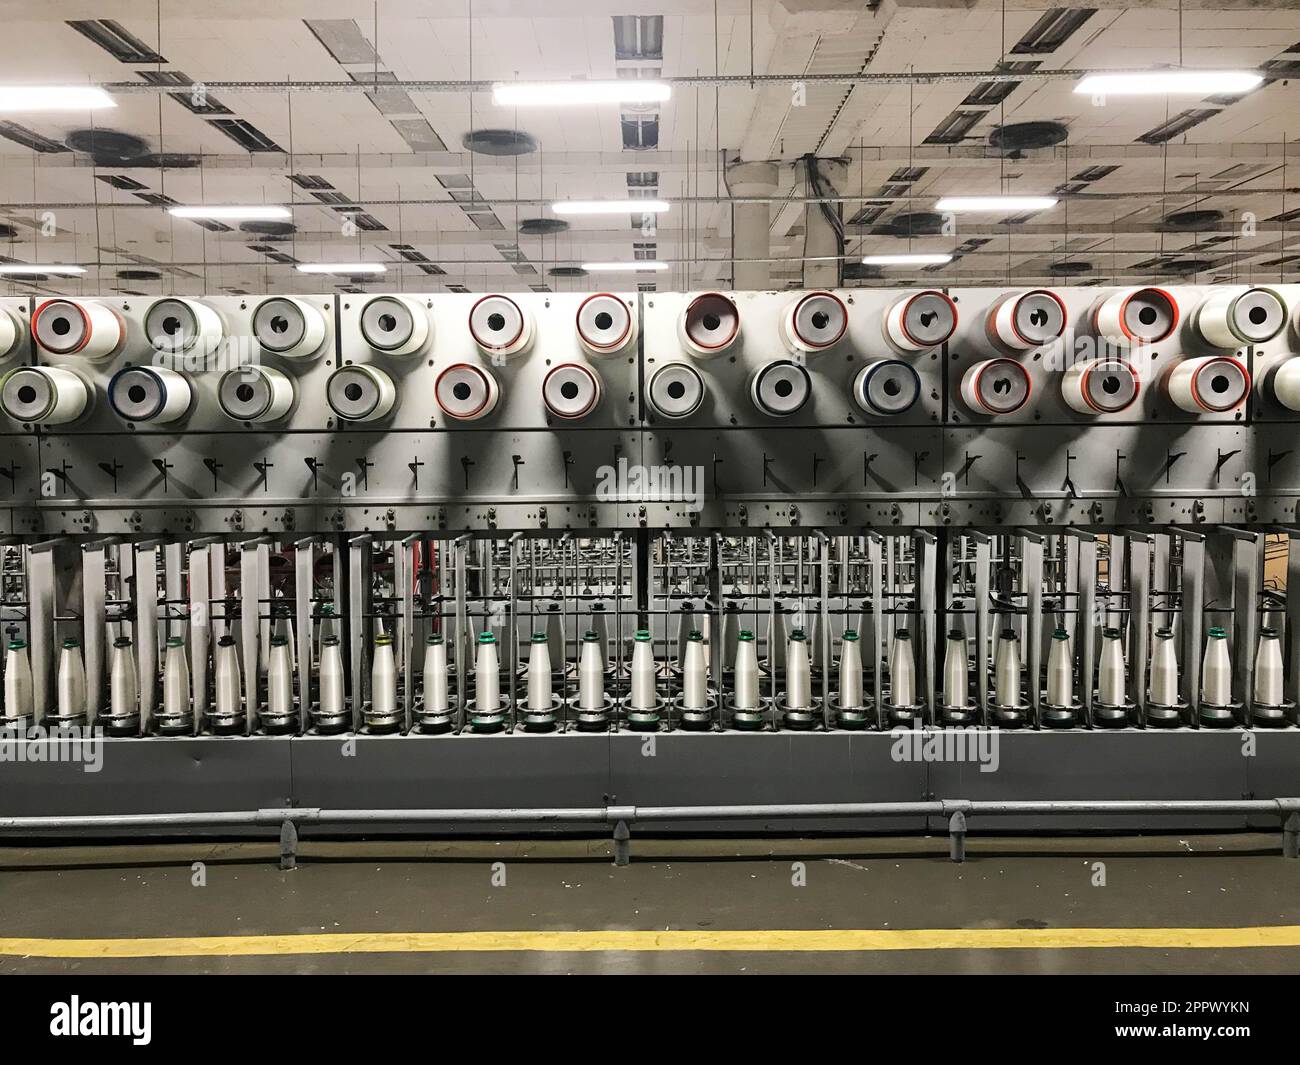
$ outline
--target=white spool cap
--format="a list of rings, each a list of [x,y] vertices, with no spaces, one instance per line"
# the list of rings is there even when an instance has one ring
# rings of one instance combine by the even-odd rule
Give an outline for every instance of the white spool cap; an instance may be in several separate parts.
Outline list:
[[[867,414],[875,416],[895,416],[905,413],[916,403],[921,391],[920,377],[910,364],[898,359],[879,359],[866,363],[855,377],[853,385],[853,397],[858,406]]]
[[[509,357],[525,352],[533,342],[535,331],[531,314],[508,296],[492,294],[484,296],[474,303],[469,313],[468,324],[473,339],[483,353],[490,356]]]
[[[1282,361],[1272,376],[1272,387],[1274,397],[1279,404],[1292,411],[1300,412],[1300,356],[1295,356]]]
[[[568,420],[581,419],[590,414],[600,402],[602,391],[599,377],[587,367],[576,363],[564,363],[551,368],[544,378],[542,388],[543,400],[548,411],[555,417]]]
[[[1097,333],[1106,340],[1121,347],[1136,344],[1147,344],[1161,342],[1174,334],[1178,326],[1180,313],[1178,303],[1172,294],[1161,288],[1131,288],[1111,294],[1098,304],[1094,313],[1094,326]]]
[[[249,364],[229,371],[222,376],[218,389],[219,402],[226,415],[234,420],[262,424],[278,421],[289,413],[294,403],[294,388],[292,379],[277,369]]]
[[[19,422],[61,425],[73,422],[83,414],[89,405],[91,394],[90,388],[82,378],[70,370],[51,367],[19,367],[0,378],[0,406],[9,417]]]
[[[1062,376],[1062,395],[1067,405],[1079,413],[1091,415],[1120,413],[1130,407],[1137,399],[1141,385],[1137,371],[1129,362],[1118,359],[1095,359],[1073,364]]]
[[[825,291],[807,293],[786,308],[781,321],[783,338],[787,347],[796,353],[811,354],[826,350],[840,341],[848,328],[848,307],[837,295]]]
[[[1025,406],[1032,392],[1032,384],[1028,373],[1020,363],[1007,357],[978,361],[966,370],[961,383],[961,395],[966,405],[973,413],[992,416],[1003,416],[1013,414]]]
[[[678,323],[678,334],[683,346],[690,354],[700,358],[710,358],[724,352],[735,342],[740,332],[740,312],[733,300],[721,293],[711,292],[701,294],[693,298],[682,313]]]
[[[108,357],[121,345],[125,335],[124,323],[107,304],[91,301],[76,301],[64,299],[50,299],[39,305],[33,315],[31,329],[37,345],[50,353],[61,355],[76,355],[93,360]]]
[[[261,347],[267,351],[288,358],[305,358],[317,354],[326,339],[327,325],[323,312],[307,301],[293,297],[275,297],[262,301],[255,309],[252,320],[253,333]]]
[[[751,400],[760,412],[775,417],[789,417],[799,412],[811,397],[811,380],[807,370],[803,366],[788,360],[782,360],[762,366],[751,378],[750,387]]]
[[[439,407],[447,417],[460,421],[476,421],[492,413],[499,403],[501,391],[495,377],[489,372],[472,364],[460,363],[448,367],[439,374],[435,382],[435,398]]]
[[[621,298],[609,293],[599,293],[587,297],[579,306],[576,316],[576,327],[581,344],[588,353],[598,356],[612,355],[631,347],[637,336],[635,316],[631,308]]]
[[[365,341],[371,348],[389,355],[402,356],[417,352],[426,344],[430,330],[428,309],[416,299],[397,295],[386,295],[369,300],[362,308],[359,318],[361,332]]]
[[[397,396],[396,387],[391,377],[384,371],[374,366],[353,364],[339,368],[330,375],[326,385],[327,401],[336,415],[344,420],[364,422],[376,421],[385,417],[394,409]]]
[[[184,298],[166,298],[153,302],[145,316],[144,327],[150,346],[155,351],[165,354],[180,355],[195,349],[204,354],[212,353],[222,341],[224,331],[221,319],[214,309],[198,301]]]
[[[920,352],[943,344],[951,337],[957,326],[958,316],[956,305],[946,294],[935,290],[927,290],[898,299],[887,311],[884,318],[884,332],[886,340],[901,352]]]
[[[1167,385],[1170,398],[1181,410],[1194,414],[1227,412],[1240,405],[1249,396],[1251,379],[1245,364],[1230,356],[1203,356],[1179,360],[1168,374]]]
[[[650,379],[647,389],[647,397],[650,405],[657,414],[664,418],[677,419],[689,417],[698,411],[703,403],[705,395],[705,385],[698,371],[686,363],[671,363],[658,368]]]
[[[167,367],[140,366],[123,368],[113,375],[108,385],[108,397],[111,407],[123,420],[134,423],[171,423],[183,417],[190,409],[193,393],[189,380],[181,373]]]
[[[1048,344],[1060,338],[1066,329],[1068,314],[1063,301],[1051,291],[1039,289],[1004,297],[991,308],[986,319],[986,332],[992,341],[1012,350],[1028,350]]]
[[[17,352],[19,346],[20,328],[17,318],[6,309],[0,307],[0,361]]]
[[[1286,327],[1288,311],[1285,301],[1280,294],[1269,288],[1252,288],[1244,290],[1221,288],[1216,290],[1199,306],[1196,317],[1196,327],[1202,338],[1210,345],[1221,348],[1235,348],[1245,345],[1265,343],[1279,334]]]

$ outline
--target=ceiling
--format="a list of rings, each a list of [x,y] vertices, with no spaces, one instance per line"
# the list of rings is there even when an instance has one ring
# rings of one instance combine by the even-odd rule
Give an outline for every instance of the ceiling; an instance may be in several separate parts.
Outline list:
[[[0,115],[0,256],[13,261],[85,264],[84,278],[4,282],[3,290],[135,294],[389,289],[552,290],[728,287],[735,278],[728,168],[737,161],[778,163],[770,217],[771,285],[804,285],[808,228],[826,227],[819,205],[808,204],[807,155],[842,198],[846,284],[1104,283],[1157,279],[1191,281],[1300,279],[1300,161],[1286,144],[1299,139],[1300,13],[1295,2],[1121,4],[1095,0],[1089,9],[945,0],[649,0],[643,7],[618,0],[335,1],[0,1],[9,41],[4,82],[123,84],[108,112]],[[1072,93],[1077,78],[1052,71],[1144,69],[1177,64],[1262,70],[1266,84],[1240,99],[1149,98],[1094,100]],[[495,108],[487,82],[566,79],[677,78],[671,101],[651,107]],[[647,231],[633,215],[576,219],[560,234],[520,232],[525,219],[552,218],[550,200],[658,195],[674,205]],[[1057,193],[1056,208],[1009,218],[961,215],[955,232],[930,232],[941,194]],[[171,218],[169,203],[291,203],[293,231],[264,233]],[[862,253],[954,251],[953,263],[917,271],[863,271]],[[390,270],[376,280],[298,274],[296,262],[382,260]],[[464,137],[483,129],[523,132],[531,150],[510,157],[465,151]],[[581,262],[643,259],[670,263],[663,273],[552,275]],[[998,147],[1002,127],[1047,122],[1048,147]],[[1021,74],[1017,82],[978,78],[993,71]],[[1191,229],[1166,221],[1195,210]]]

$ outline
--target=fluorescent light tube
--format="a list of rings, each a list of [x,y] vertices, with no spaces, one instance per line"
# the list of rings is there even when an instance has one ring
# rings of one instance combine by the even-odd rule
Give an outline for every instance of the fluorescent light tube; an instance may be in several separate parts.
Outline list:
[[[0,85],[0,111],[23,111],[90,110],[117,107],[116,103],[104,90],[94,86],[66,86]]]
[[[618,214],[631,213],[635,214],[662,213],[670,210],[670,204],[664,200],[644,199],[626,199],[622,200],[578,201],[561,201],[552,204],[552,210],[559,215]]]
[[[386,264],[375,262],[360,262],[356,263],[304,263],[297,266],[298,272],[318,274],[347,274],[382,273],[386,271]]]
[[[493,86],[493,101],[498,106],[557,106],[612,103],[650,103],[667,101],[671,95],[671,85],[661,81],[627,79],[610,81],[583,81],[528,83],[498,83]]]
[[[178,206],[168,208],[168,213],[179,218],[213,220],[286,220],[292,217],[291,211],[285,207],[270,205],[224,205],[200,206]]]
[[[1260,85],[1264,78],[1260,75],[1249,71],[1192,70],[1182,69],[1135,73],[1094,74],[1084,77],[1074,88],[1074,93],[1098,96],[1187,94],[1199,96],[1242,94]]]
[[[639,260],[637,261],[607,262],[599,262],[583,263],[581,268],[589,272],[608,271],[663,271],[669,268],[669,263],[653,260]]]
[[[934,207],[937,211],[969,212],[990,211],[994,212],[1011,211],[1035,211],[1050,208],[1058,202],[1054,196],[1029,196],[1009,195],[1007,196],[961,196],[941,198]]]
[[[84,274],[86,268],[76,265],[2,263],[0,267],[0,275],[63,275],[72,276]]]
[[[902,253],[898,254],[888,254],[868,255],[863,257],[862,261],[864,265],[892,266],[935,265],[945,264],[952,261],[952,255],[947,253]]]

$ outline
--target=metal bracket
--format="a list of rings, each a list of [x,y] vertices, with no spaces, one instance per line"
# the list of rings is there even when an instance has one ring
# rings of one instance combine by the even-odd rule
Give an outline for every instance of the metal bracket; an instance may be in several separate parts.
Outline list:
[[[298,831],[294,821],[286,819],[280,825],[280,870],[291,870],[296,868],[296,862],[298,839]]]

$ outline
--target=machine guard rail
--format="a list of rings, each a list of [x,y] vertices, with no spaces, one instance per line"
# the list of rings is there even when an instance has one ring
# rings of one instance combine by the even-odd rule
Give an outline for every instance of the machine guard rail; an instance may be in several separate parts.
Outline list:
[[[948,818],[951,860],[964,861],[968,818],[974,816],[1120,814],[1147,815],[1191,813],[1233,815],[1276,815],[1283,823],[1283,856],[1300,859],[1300,798],[1239,800],[1028,800],[1022,801],[968,800],[807,804],[661,806],[614,805],[584,808],[416,809],[329,810],[318,808],[270,808],[253,811],[0,817],[0,836],[19,833],[64,832],[109,829],[240,829],[280,826],[280,867],[295,867],[299,826],[387,824],[612,824],[616,866],[630,861],[630,830],[632,825],[713,820],[776,820],[915,816]]]

